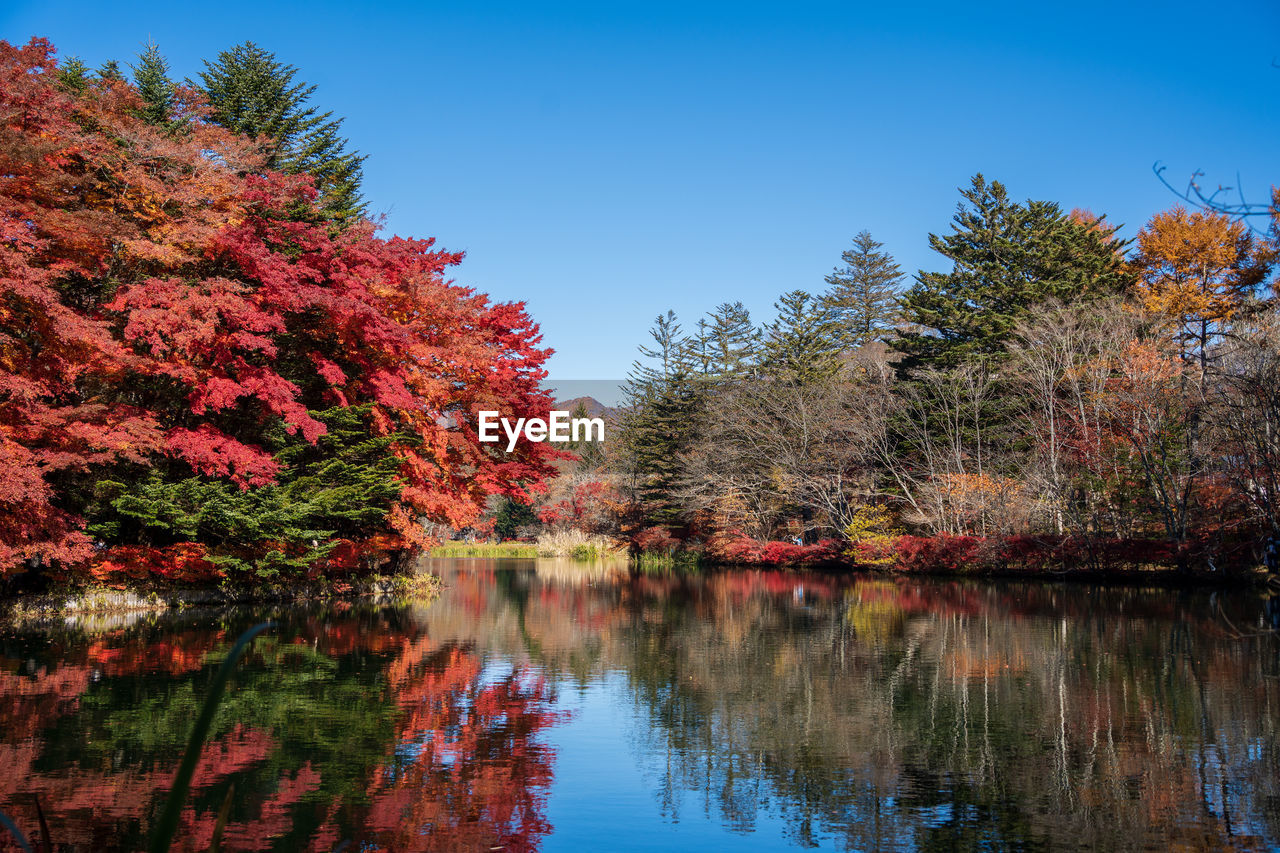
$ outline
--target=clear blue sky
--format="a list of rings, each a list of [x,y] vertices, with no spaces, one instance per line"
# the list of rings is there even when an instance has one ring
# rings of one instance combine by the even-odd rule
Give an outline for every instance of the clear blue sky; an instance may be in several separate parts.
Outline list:
[[[161,45],[178,77],[196,74],[201,59],[248,38],[271,50],[319,86],[318,104],[348,118],[344,130],[367,159],[365,194],[395,234],[437,237],[444,247],[468,251],[457,278],[501,299],[525,300],[554,348],[553,379],[599,379],[623,376],[655,314],[673,307],[688,326],[719,302],[741,299],[763,320],[779,293],[798,287],[817,290],[855,233],[868,228],[911,271],[941,267],[927,246],[927,232],[947,229],[961,186],[978,170],[1007,184],[1015,197],[1040,197],[1109,214],[1131,236],[1150,215],[1174,202],[1150,171],[1157,159],[1179,180],[1199,167],[1215,182],[1241,183],[1258,200],[1280,176],[1280,2],[1124,3],[777,3],[398,3],[212,4],[7,1],[0,11],[0,37],[19,42],[39,33],[94,66],[109,58],[131,61],[148,36]]]

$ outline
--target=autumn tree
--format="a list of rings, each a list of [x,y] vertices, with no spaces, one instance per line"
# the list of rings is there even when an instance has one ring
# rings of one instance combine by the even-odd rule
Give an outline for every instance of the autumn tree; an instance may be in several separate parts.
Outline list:
[[[430,240],[384,239],[363,219],[338,232],[330,228],[310,176],[273,173],[250,142],[196,116],[181,136],[147,123],[138,91],[119,80],[88,81],[82,90],[62,85],[49,43],[36,39],[22,49],[0,43],[0,118],[6,133],[0,152],[0,396],[0,452],[9,486],[0,497],[0,562],[6,570],[22,559],[72,567],[94,555],[84,524],[108,546],[193,546],[219,564],[260,574],[324,567],[326,539],[381,537],[389,548],[426,544],[422,519],[463,527],[478,516],[489,496],[541,489],[557,451],[544,444],[525,444],[510,454],[477,439],[477,411],[497,408],[517,417],[545,416],[551,400],[541,388],[546,356],[537,327],[519,304],[498,304],[444,277],[462,255],[438,250]],[[181,111],[194,100],[179,86],[175,100]]]
[[[677,493],[684,508],[707,516],[716,532],[737,532],[761,539],[776,537],[785,529],[838,535],[877,490],[876,437],[884,426],[878,422],[886,413],[887,391],[878,374],[848,372],[816,376],[805,382],[774,381],[766,378],[730,383],[705,400],[702,426],[681,459],[682,470]]]
[[[1093,537],[1129,537],[1137,534],[1136,498],[1141,490],[1123,442],[1112,427],[1112,393],[1120,375],[1127,345],[1141,336],[1146,325],[1137,306],[1130,301],[1116,297],[1085,303],[1046,302],[1032,310],[1014,329],[1008,368],[1010,391],[1021,403],[1016,407],[1020,433],[1030,437],[1021,476],[1054,532]]]
[[[1170,211],[1158,214],[1139,232],[1133,266],[1137,276],[1137,290],[1146,309],[1174,323],[1176,343],[1184,360],[1196,363],[1199,386],[1205,386],[1211,352],[1228,322],[1240,312],[1265,279],[1270,265],[1265,247],[1258,243],[1245,225],[1219,212],[1190,211],[1178,206]]]
[[[879,339],[896,327],[899,321],[898,301],[904,276],[900,268],[891,255],[883,250],[883,244],[875,240],[868,231],[862,231],[853,239],[853,247],[842,252],[843,268],[837,268],[825,278],[829,288],[823,298],[838,319],[846,346],[861,346]]]
[[[1229,327],[1217,381],[1211,389],[1215,399],[1212,427],[1224,473],[1250,515],[1273,543],[1280,542],[1280,317],[1273,306],[1254,315],[1235,318]],[[1277,570],[1273,554],[1268,568]]]
[[[21,49],[0,41],[0,117],[5,139],[0,149],[0,292],[0,470],[4,486],[0,493],[0,574],[23,560],[39,563],[82,561],[93,552],[79,518],[67,508],[55,485],[59,478],[118,461],[140,461],[162,444],[158,423],[145,409],[113,399],[111,393],[138,359],[112,335],[110,323],[97,312],[82,310],[101,303],[103,281],[116,239],[127,245],[134,231],[127,207],[96,204],[97,187],[120,174],[110,159],[110,140],[86,138],[71,118],[78,112],[58,73],[50,44],[37,38]],[[100,171],[84,168],[92,162]]]
[[[993,399],[1000,391],[993,373],[981,362],[969,361],[952,368],[927,368],[915,372],[910,380],[897,383],[890,411],[880,419],[881,429],[876,438],[877,455],[895,499],[903,506],[905,518],[935,533],[982,535],[1007,532],[1027,520],[1027,508],[1021,484],[1010,474],[1017,469],[1007,436],[1007,422],[990,420]]]

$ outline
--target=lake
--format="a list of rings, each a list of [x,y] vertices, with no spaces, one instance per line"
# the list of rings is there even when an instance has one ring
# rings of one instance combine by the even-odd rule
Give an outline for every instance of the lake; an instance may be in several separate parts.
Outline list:
[[[351,601],[269,609],[110,616],[0,632],[0,808],[31,836],[39,837],[38,799],[58,850],[143,849],[213,671],[239,632],[269,617],[278,627],[257,640],[236,673],[198,767],[183,822],[181,849],[208,850],[220,808],[228,808],[223,850],[535,850],[790,849],[878,850],[1009,849],[1277,849],[1280,837],[1280,642],[1266,630],[1265,600],[1256,592],[874,577],[740,570],[700,574],[636,574],[624,564],[586,566],[560,560],[424,560],[447,584],[441,598],[429,603]]]

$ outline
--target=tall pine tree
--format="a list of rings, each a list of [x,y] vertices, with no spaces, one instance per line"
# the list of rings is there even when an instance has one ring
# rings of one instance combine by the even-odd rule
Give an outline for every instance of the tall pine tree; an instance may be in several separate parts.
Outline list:
[[[777,318],[768,326],[763,345],[762,360],[765,374],[774,379],[803,385],[831,376],[839,370],[842,343],[839,326],[832,311],[823,300],[801,290],[793,290],[783,295],[775,305],[778,312]]]
[[[1116,229],[1078,220],[1064,214],[1056,203],[1031,200],[1021,204],[1010,199],[1003,184],[986,181],[980,173],[962,193],[951,235],[929,235],[930,247],[953,262],[951,272],[919,272],[916,283],[902,298],[904,320],[918,329],[903,333],[893,344],[907,356],[902,365],[907,369],[922,366],[952,367],[970,359],[999,360],[1018,321],[1034,306],[1051,299],[1070,301],[1123,292],[1130,286],[1131,274],[1126,271],[1123,256],[1124,242],[1112,239]]]
[[[97,73],[100,79],[106,82],[124,82],[125,78],[116,60],[108,60],[101,65]]]
[[[266,142],[269,167],[291,173],[307,173],[314,177],[325,211],[338,222],[346,222],[363,215],[365,206],[360,194],[364,156],[346,149],[348,140],[339,135],[342,121],[330,112],[321,113],[309,103],[317,87],[296,80],[297,68],[278,61],[274,55],[253,43],[246,42],[221,53],[215,62],[206,62],[198,84],[212,106],[212,119],[230,130]]]
[[[695,378],[691,357],[691,341],[684,335],[673,311],[657,318],[650,332],[654,345],[640,347],[641,356],[648,361],[636,360],[624,388],[624,401],[618,431],[619,450],[646,522],[653,524],[672,524],[677,522],[681,509],[673,494],[684,471],[680,456],[692,444],[701,407],[702,388]]]
[[[752,323],[749,311],[741,301],[720,304],[700,327],[698,339],[698,353],[706,374],[716,378],[729,379],[745,376],[754,370],[760,347],[761,333]]]
[[[149,124],[159,127],[165,127],[171,123],[175,110],[176,87],[168,75],[169,71],[167,62],[154,42],[148,40],[136,66],[132,66],[134,81],[143,104],[139,115]]]
[[[897,326],[900,317],[898,301],[904,276],[898,264],[867,231],[862,231],[853,239],[853,247],[841,253],[845,267],[835,269],[825,279],[830,288],[823,298],[839,321],[845,345],[852,347],[862,346],[879,339]]]

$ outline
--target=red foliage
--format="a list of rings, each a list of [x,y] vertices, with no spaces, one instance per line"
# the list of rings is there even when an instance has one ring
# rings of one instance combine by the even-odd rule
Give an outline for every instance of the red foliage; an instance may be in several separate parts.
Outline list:
[[[181,543],[165,548],[130,546],[120,546],[109,550],[90,561],[85,569],[85,575],[90,579],[105,586],[124,589],[130,581],[157,579],[185,583],[220,580],[224,575],[215,565],[207,560],[205,547],[194,543]]]
[[[1095,539],[1065,536],[1017,536],[988,538],[940,534],[933,536],[899,536],[893,542],[891,568],[896,571],[916,573],[1033,574],[1047,573],[1128,572],[1176,568],[1179,563],[1179,548],[1166,540],[1131,539]],[[1222,542],[1197,542],[1183,549],[1185,560],[1207,569],[1211,564],[1218,570],[1239,569],[1250,564],[1250,555],[1246,550],[1223,547]]]
[[[669,553],[675,550],[680,543],[665,527],[653,526],[642,530],[633,537],[633,544],[640,552],[650,554]]]
[[[780,541],[759,542],[738,532],[729,532],[715,535],[708,541],[707,554],[719,562],[732,564],[778,566],[823,565],[838,562],[841,548],[837,541],[828,539],[809,545]]]
[[[253,144],[202,120],[190,91],[180,93],[191,120],[184,134],[169,134],[140,120],[138,95],[128,84],[97,81],[77,96],[58,87],[53,47],[39,38],[21,49],[0,41],[0,438],[0,574],[31,556],[74,565],[94,553],[54,476],[120,461],[153,462],[163,453],[205,476],[228,478],[245,488],[272,482],[278,467],[260,440],[271,421],[313,443],[325,430],[308,409],[373,403],[373,422],[381,434],[408,434],[415,440],[394,445],[404,489],[389,518],[402,543],[423,543],[420,517],[464,527],[479,516],[489,494],[539,491],[558,452],[546,443],[524,442],[512,453],[477,440],[477,411],[494,408],[513,418],[546,414],[552,400],[539,388],[549,352],[522,304],[498,304],[444,277],[463,255],[434,249],[433,241],[377,237],[373,223],[361,222],[337,234],[315,210],[311,178],[266,172]]]
[[[976,537],[940,534],[933,536],[915,536],[905,535],[897,538],[895,550],[893,568],[903,571],[959,572],[976,567],[975,555],[982,540]]]
[[[601,481],[587,481],[575,485],[570,497],[545,507],[539,511],[539,519],[546,525],[565,525],[572,528],[589,532],[601,532],[609,526],[614,508],[620,498],[612,485]]]

